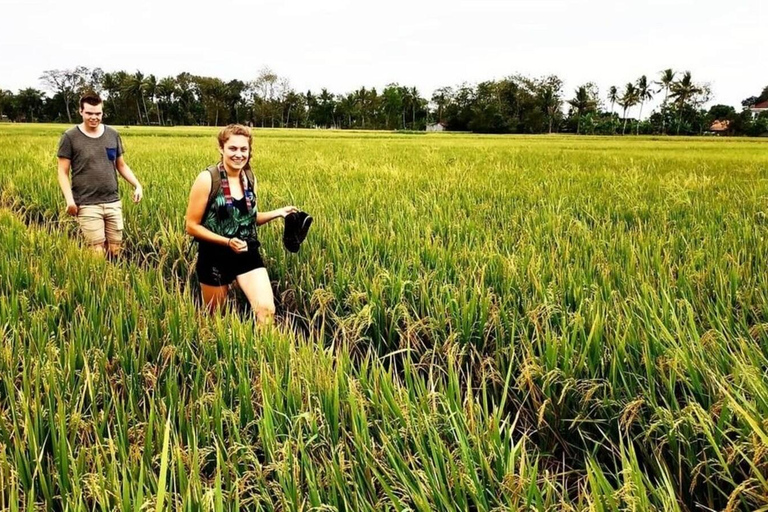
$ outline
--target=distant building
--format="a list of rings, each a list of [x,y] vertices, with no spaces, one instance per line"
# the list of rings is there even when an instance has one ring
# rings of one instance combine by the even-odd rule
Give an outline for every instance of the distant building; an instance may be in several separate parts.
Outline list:
[[[764,112],[768,111],[768,100],[764,101],[756,104],[750,108],[751,112],[756,116],[763,112]]]
[[[426,130],[428,132],[441,132],[446,130],[447,129],[447,125],[446,124],[442,122],[427,125]]]
[[[731,131],[730,127],[731,123],[729,120],[715,120],[709,128],[707,132],[712,134],[719,135],[728,135]]]

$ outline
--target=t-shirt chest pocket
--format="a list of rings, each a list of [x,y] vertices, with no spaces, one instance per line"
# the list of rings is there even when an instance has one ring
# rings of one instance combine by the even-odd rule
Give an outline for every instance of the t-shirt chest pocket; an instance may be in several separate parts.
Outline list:
[[[111,162],[115,162],[117,158],[117,147],[106,147],[106,151],[107,157]]]

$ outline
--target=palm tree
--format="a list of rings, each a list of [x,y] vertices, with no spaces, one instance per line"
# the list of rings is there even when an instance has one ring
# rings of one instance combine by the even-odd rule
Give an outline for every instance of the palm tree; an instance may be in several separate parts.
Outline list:
[[[337,102],[337,109],[340,116],[342,118],[346,117],[346,128],[353,128],[353,114],[355,107],[355,97],[353,92],[346,95],[338,95]]]
[[[158,114],[160,118],[161,125],[167,123],[167,118],[163,119],[161,105],[169,108],[177,89],[176,82],[173,77],[169,76],[162,79],[157,83],[158,105]]]
[[[360,89],[354,92],[356,99],[356,105],[361,117],[362,128],[365,129],[366,114],[370,106],[369,101],[369,93],[364,86]]]
[[[398,92],[401,99],[401,105],[402,129],[405,130],[406,128],[406,112],[412,100],[409,88],[402,86],[398,86]]]
[[[665,91],[665,97],[662,105],[662,133],[666,134],[665,124],[666,118],[666,114],[664,111],[667,105],[668,98],[670,91],[671,85],[674,81],[675,76],[676,72],[669,68],[660,72],[661,76],[660,81],[656,83],[662,86]]]
[[[673,82],[670,88],[671,91],[670,96],[676,101],[678,112],[678,119],[677,134],[679,135],[681,126],[683,109],[689,99],[695,95],[700,93],[704,90],[692,82],[691,73],[690,71],[686,71],[681,80]]]
[[[421,102],[420,96],[416,87],[410,87],[409,94],[411,100],[412,118],[412,124],[411,129],[416,130],[416,112]]]
[[[619,98],[618,93],[616,86],[611,86],[609,89],[607,98],[611,105],[611,125],[613,129],[614,120],[613,116],[614,112],[614,106],[616,102],[617,102]]]
[[[594,109],[596,105],[596,101],[590,97],[587,87],[585,85],[578,87],[575,91],[575,97],[567,102],[577,111],[577,134],[580,134],[580,127],[582,114]]]
[[[548,120],[548,133],[552,133],[554,115],[560,104],[560,101],[554,88],[548,85],[543,87],[541,94],[542,105],[547,116]]]
[[[110,116],[110,124],[118,124],[118,120],[127,121],[122,117],[125,113],[121,111],[121,106],[125,104],[121,97],[121,93],[123,89],[123,85],[126,79],[126,75],[124,71],[118,72],[109,72],[104,74],[102,81],[102,88],[105,93],[104,97],[105,101],[104,107],[106,115]]]
[[[337,125],[336,120],[336,101],[333,94],[328,91],[327,88],[322,88],[320,93],[317,98],[320,109],[320,120],[322,125],[328,128],[336,128]]]
[[[446,106],[450,103],[452,96],[452,89],[448,87],[443,87],[434,91],[431,100],[437,107],[437,119],[438,123],[443,123],[443,113]]]
[[[122,93],[135,101],[138,115],[138,124],[143,124],[140,100],[143,102],[144,83],[144,75],[138,70],[134,75],[128,75],[123,83],[123,88]]]
[[[631,82],[626,84],[624,93],[619,99],[618,103],[623,109],[623,114],[624,122],[622,131],[622,135],[624,135],[626,130],[627,116],[627,110],[638,103],[639,97],[637,88]]]
[[[156,77],[152,74],[151,74],[145,78],[143,84],[143,89],[146,94],[157,111],[158,124],[161,124],[160,113],[156,103],[157,87],[158,83]],[[144,102],[145,115],[148,123],[149,123],[149,116],[146,105],[146,102]]]
[[[638,98],[640,105],[640,110],[638,118],[637,131],[637,135],[639,135],[639,131],[644,101],[650,101],[653,97],[654,91],[651,89],[646,76],[642,75],[637,81],[637,92]]]

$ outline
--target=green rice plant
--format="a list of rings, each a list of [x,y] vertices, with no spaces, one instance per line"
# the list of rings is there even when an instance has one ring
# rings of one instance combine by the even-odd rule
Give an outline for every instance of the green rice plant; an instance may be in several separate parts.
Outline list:
[[[182,228],[187,192],[196,174],[217,157],[213,128],[129,128],[122,131],[129,161],[145,185],[146,201],[132,206],[124,189],[127,257],[113,264],[91,257],[79,248],[74,220],[66,217],[55,177],[55,145],[62,126],[11,126],[0,127],[0,376],[0,509],[141,510],[148,507],[190,510],[499,510],[630,510],[758,509],[765,506],[767,454],[765,437],[768,300],[766,212],[768,157],[764,140],[520,137],[256,130],[254,157],[261,209],[296,203],[317,219],[299,255],[283,252],[279,222],[264,227],[259,233],[278,302],[279,322],[274,329],[256,330],[248,313],[233,308],[218,318],[202,314],[195,305],[194,248]]]

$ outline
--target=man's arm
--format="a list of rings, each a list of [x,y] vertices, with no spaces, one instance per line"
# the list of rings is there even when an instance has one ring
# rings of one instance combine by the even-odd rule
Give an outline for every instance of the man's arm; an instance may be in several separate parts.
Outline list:
[[[71,163],[70,159],[61,157],[58,157],[58,170],[57,175],[59,184],[65,199],[67,207],[67,212],[69,215],[76,216],[78,212],[78,207],[75,202],[73,197],[69,175]]]
[[[134,174],[121,155],[117,158],[116,166],[118,171],[123,178],[134,187],[133,202],[138,203],[143,198],[143,188]]]

